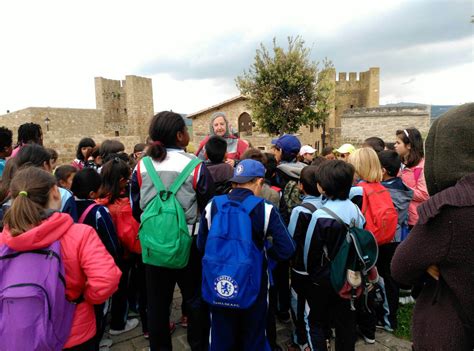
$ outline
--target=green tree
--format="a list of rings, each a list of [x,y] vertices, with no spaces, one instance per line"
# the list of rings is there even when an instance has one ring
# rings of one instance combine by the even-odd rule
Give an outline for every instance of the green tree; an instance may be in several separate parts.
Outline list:
[[[256,53],[255,60],[249,70],[244,72],[242,76],[237,77],[236,82],[241,94],[249,98],[249,106],[252,110],[254,118],[257,122],[261,130],[271,134],[296,133],[302,125],[319,124],[321,114],[316,113],[317,101],[317,90],[316,90],[318,71],[317,63],[310,60],[310,49],[304,46],[304,41],[299,37],[293,38],[289,36],[287,50],[277,45],[275,38],[273,42],[273,49],[271,53],[262,43]]]

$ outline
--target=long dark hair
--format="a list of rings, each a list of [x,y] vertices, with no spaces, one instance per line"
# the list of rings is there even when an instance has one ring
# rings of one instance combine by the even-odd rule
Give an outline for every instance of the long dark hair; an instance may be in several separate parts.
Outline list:
[[[149,131],[149,135],[152,140],[151,144],[147,150],[147,156],[149,156],[153,159],[159,162],[163,161],[167,156],[166,147],[176,147],[177,133],[180,132],[184,132],[186,126],[183,117],[176,113],[168,111],[162,111],[154,116],[150,123]]]
[[[25,123],[19,126],[18,133],[18,146],[23,144],[34,143],[42,145],[42,129],[40,125],[35,123],[29,122],[30,123]]]
[[[403,158],[403,162],[406,166],[410,168],[418,165],[420,161],[424,158],[424,154],[423,139],[419,131],[415,128],[409,128],[402,130],[396,130],[396,136],[401,139],[404,144],[410,146],[409,154]]]
[[[96,145],[96,144],[92,138],[90,138],[86,137],[81,139],[77,147],[76,154],[76,158],[79,160],[84,161],[88,161],[86,160],[85,160],[81,150],[84,147],[90,147],[94,148]]]
[[[51,155],[43,146],[36,144],[25,144],[20,150],[15,158],[18,168],[26,167],[30,166],[37,167],[44,167],[45,162],[49,164],[51,159]]]
[[[110,160],[106,162],[103,166],[101,170],[101,176],[102,180],[101,189],[101,197],[109,197],[109,202],[112,204],[119,198],[125,194],[121,194],[120,182],[122,178],[128,180],[131,174],[131,170],[127,162],[121,158],[121,155],[109,155]]]

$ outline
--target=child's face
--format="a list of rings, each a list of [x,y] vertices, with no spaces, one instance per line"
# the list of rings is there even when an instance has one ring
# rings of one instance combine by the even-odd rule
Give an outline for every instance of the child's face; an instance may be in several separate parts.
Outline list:
[[[185,126],[183,130],[184,131],[178,131],[176,138],[177,143],[177,147],[178,146],[184,149],[189,144],[190,138],[188,130],[186,126]]]
[[[401,157],[405,157],[409,155],[411,147],[410,144],[405,144],[402,140],[401,138],[397,137],[396,141],[395,142],[395,150]]]
[[[64,188],[70,190],[72,185],[73,179],[75,175],[75,173],[71,173],[66,180],[67,181],[60,180],[60,186]]]
[[[83,154],[83,159],[86,160],[87,160],[89,156],[91,151],[92,151],[92,147],[82,147],[81,150],[82,156]]]

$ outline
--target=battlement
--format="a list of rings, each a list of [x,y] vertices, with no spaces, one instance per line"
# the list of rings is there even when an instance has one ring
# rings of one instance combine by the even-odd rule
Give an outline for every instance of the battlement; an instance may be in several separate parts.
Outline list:
[[[350,82],[366,82],[368,83],[371,78],[376,79],[378,79],[380,71],[381,70],[377,67],[371,67],[368,71],[362,72],[339,72],[338,74],[338,78],[335,83]]]

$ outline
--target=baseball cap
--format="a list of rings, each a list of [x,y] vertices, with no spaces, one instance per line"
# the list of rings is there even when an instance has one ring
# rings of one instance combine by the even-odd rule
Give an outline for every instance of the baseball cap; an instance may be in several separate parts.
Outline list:
[[[301,148],[301,144],[297,137],[296,137],[292,135],[286,134],[284,135],[283,135],[278,138],[272,140],[272,144],[273,144],[288,154],[297,154]]]
[[[345,154],[347,153],[351,154],[352,153],[356,150],[354,146],[351,144],[344,144],[339,147],[339,148],[334,151],[341,154]]]
[[[312,154],[316,152],[316,149],[315,149],[309,145],[305,145],[303,146],[302,146],[299,152],[299,155],[302,156],[305,154]]]
[[[264,178],[265,174],[265,168],[261,162],[255,160],[249,159],[244,160],[240,161],[234,170],[234,176],[229,181],[236,183],[240,183],[240,184],[249,182],[255,178]]]

